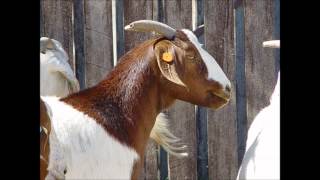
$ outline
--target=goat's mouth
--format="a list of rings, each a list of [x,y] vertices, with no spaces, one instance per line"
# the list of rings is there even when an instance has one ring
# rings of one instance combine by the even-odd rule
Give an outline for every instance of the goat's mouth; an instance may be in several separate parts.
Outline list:
[[[208,91],[208,97],[209,103],[209,107],[215,110],[218,109],[219,109],[223,107],[227,104],[228,104],[228,103],[230,99],[230,94],[228,93],[217,93],[213,91]]]

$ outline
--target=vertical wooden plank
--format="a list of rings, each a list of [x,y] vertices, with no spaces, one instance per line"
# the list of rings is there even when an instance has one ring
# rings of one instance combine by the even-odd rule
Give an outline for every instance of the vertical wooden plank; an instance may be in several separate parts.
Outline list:
[[[153,7],[154,20],[156,20],[160,22],[163,22],[164,20],[164,0],[154,0],[154,9]]]
[[[245,151],[246,147],[247,133],[247,117],[246,100],[246,96],[245,73],[245,55],[244,53],[245,49],[244,40],[245,42],[244,29],[244,7],[240,2],[235,9],[235,21],[236,54],[236,92],[237,122],[237,148],[238,164],[237,168],[239,168],[241,164]]]
[[[188,152],[189,156],[184,158],[177,158],[170,155],[168,159],[169,165],[169,179],[197,179],[197,158],[196,135],[195,106],[189,103],[177,100],[174,105],[170,108],[169,113],[169,119],[173,122],[171,127],[173,134],[177,135],[181,140],[184,143],[188,146]],[[164,22],[170,26],[176,29],[181,29],[183,28],[192,29],[192,1],[165,0],[164,7]]]
[[[182,143],[186,144],[188,148],[187,149],[188,157],[179,158],[169,155],[168,161],[169,163],[169,170],[168,172],[169,178],[173,180],[178,179],[197,179],[197,155],[196,132],[196,127],[195,114],[194,109],[195,111],[195,105],[178,100],[174,104],[169,111],[169,119],[173,122],[171,127],[172,133],[176,135],[180,138]]]
[[[112,20],[113,46],[113,59],[114,57],[113,63],[114,67],[116,65],[118,60],[124,53],[124,43],[125,45],[124,38],[124,29],[123,14],[124,16],[123,7],[123,0],[112,0]]]
[[[207,127],[207,111],[206,107],[196,106],[196,122],[197,142],[197,178],[200,179],[208,179],[209,176],[208,171],[208,146]]]
[[[158,165],[159,171],[158,169],[159,179],[162,180],[167,180],[168,178],[168,153],[160,146],[159,145],[158,161]],[[158,21],[160,22],[164,22],[164,0],[154,0],[153,15],[153,19]],[[166,113],[168,116],[168,110],[165,110],[164,113]]]
[[[73,4],[73,0],[41,0],[41,19],[42,23],[40,33],[41,31],[41,37],[45,36],[56,40],[60,42],[67,53],[69,58],[69,63],[74,71],[75,67],[73,53],[73,28],[72,21],[73,13],[72,15]]]
[[[248,120],[247,127],[249,128],[254,118],[260,110],[270,104],[269,100],[275,86],[277,80],[274,54],[274,50],[270,48],[263,48],[262,45],[263,41],[274,39],[274,4],[274,0],[257,1],[251,0],[245,0],[244,19],[245,17],[245,55],[246,61],[245,65],[246,71],[247,106],[247,114]]]
[[[84,0],[85,22],[85,40],[84,38],[85,45],[85,49],[86,65],[85,63],[86,71],[85,69],[86,77],[86,86],[90,87],[94,85],[100,81],[104,76],[110,72],[113,67],[113,61],[112,26],[112,2],[108,0]]]
[[[169,0],[164,0],[164,22],[170,26],[176,29],[181,29],[183,28],[192,29],[192,13],[191,15],[192,9],[192,1],[187,1]]]
[[[280,39],[280,0],[275,0],[274,5],[274,38],[276,39]],[[280,69],[280,49],[276,48],[275,50],[274,48],[275,60],[275,67],[276,77]]]
[[[148,19],[152,20],[155,17],[153,13],[153,8],[154,2],[150,0],[124,0],[124,5],[123,9],[124,17],[124,26],[134,21],[144,19]],[[140,175],[139,179],[158,179],[158,170],[157,155],[157,151],[158,147],[156,143],[149,141],[146,149],[144,162],[144,166]],[[124,35],[125,42],[124,47],[124,51],[127,52],[140,43],[152,37],[152,33],[126,32],[125,30]]]
[[[76,76],[79,82],[80,88],[80,89],[84,89],[86,87],[85,84],[85,64],[84,43],[84,0],[75,0],[73,6],[74,4],[74,40],[75,58],[75,62]]]
[[[124,25],[126,25],[134,21],[144,19],[148,19],[152,20],[153,18],[152,9],[153,11],[153,1],[147,0],[124,0]],[[147,33],[131,32],[125,31],[125,52],[127,52],[138,44],[152,37],[152,33]]]
[[[44,22],[43,17],[44,19],[43,8],[43,0],[40,0],[40,35],[39,40],[44,33]]]
[[[144,175],[142,179],[149,180],[158,179],[159,175],[158,166],[158,161],[159,163],[157,156],[158,158],[159,147],[155,142],[150,139],[147,145],[146,149],[145,156],[144,173],[143,173]]]
[[[197,179],[208,179],[209,174],[208,173],[208,159],[207,128],[207,110],[205,107],[197,106],[196,104],[195,109],[196,119],[197,151]],[[204,24],[204,4],[203,0],[194,0],[192,1],[193,5],[193,29],[194,29],[203,24]],[[199,37],[198,38],[200,43],[204,45],[204,35],[203,35]]]
[[[237,156],[236,116],[235,68],[234,45],[234,29],[233,0],[227,0],[223,1],[217,0],[205,0],[205,15],[205,46],[208,51],[216,60],[226,74],[230,81],[231,81],[232,87],[231,99],[228,105],[216,111],[208,110],[208,135],[209,179],[217,180],[220,179],[235,179],[237,174]]]
[[[159,164],[160,174],[159,173],[160,177],[160,180],[167,180],[168,178],[168,157],[167,159],[168,154],[161,146],[159,154],[160,160]]]
[[[197,23],[196,23],[198,26],[204,24],[204,0],[196,0],[197,2]]]

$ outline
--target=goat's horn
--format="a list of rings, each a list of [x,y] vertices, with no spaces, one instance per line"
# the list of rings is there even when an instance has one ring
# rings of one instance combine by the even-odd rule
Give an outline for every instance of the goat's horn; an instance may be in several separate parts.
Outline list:
[[[272,41],[267,41],[263,42],[263,47],[278,48],[280,48],[280,40],[270,40]]]
[[[140,21],[135,21],[126,26],[125,27],[124,29],[128,31],[147,32],[151,32],[153,31],[159,34],[163,35],[169,39],[171,39],[175,36],[176,32],[176,30],[169,26],[163,23],[155,21],[149,20],[138,20]]]

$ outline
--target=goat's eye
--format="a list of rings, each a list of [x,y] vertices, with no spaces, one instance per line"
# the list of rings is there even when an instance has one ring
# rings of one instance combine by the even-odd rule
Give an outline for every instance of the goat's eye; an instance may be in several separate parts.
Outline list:
[[[194,59],[196,57],[192,55],[190,55],[185,56],[189,59]]]

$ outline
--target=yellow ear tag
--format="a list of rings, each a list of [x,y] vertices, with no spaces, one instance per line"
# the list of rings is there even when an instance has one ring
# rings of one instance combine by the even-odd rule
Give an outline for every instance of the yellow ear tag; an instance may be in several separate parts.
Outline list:
[[[165,52],[164,54],[163,52],[162,59],[167,62],[172,62],[173,61],[173,57],[171,53],[167,52]]]

